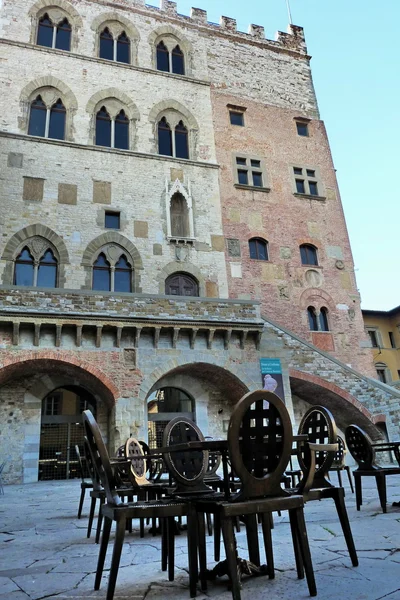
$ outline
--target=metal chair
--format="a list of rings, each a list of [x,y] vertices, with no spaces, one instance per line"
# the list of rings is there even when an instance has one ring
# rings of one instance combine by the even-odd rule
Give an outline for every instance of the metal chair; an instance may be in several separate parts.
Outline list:
[[[83,505],[85,497],[86,491],[87,489],[93,490],[93,483],[91,480],[90,482],[85,479],[85,475],[84,470],[82,458],[80,452],[79,446],[75,444],[75,451],[77,456],[79,468],[81,479],[81,492],[78,511],[77,518],[81,519]]]
[[[347,427],[345,434],[347,446],[352,456],[358,465],[358,469],[354,470],[353,473],[355,483],[357,511],[360,510],[362,503],[362,477],[375,477],[376,481],[379,498],[383,513],[387,513],[387,502],[386,479],[387,475],[400,475],[400,467],[380,467],[376,462],[375,450],[369,437],[361,428],[353,424]],[[387,444],[388,448],[391,445]]]
[[[93,464],[106,493],[107,503],[101,507],[104,523],[97,568],[94,589],[98,590],[100,586],[112,523],[116,522],[116,531],[106,600],[113,600],[127,523],[133,519],[160,518],[163,523],[162,552],[162,570],[168,570],[169,580],[174,581],[174,518],[178,516],[188,516],[188,546],[190,591],[191,597],[196,596],[197,570],[196,531],[194,518],[190,518],[192,514],[190,504],[165,500],[161,501],[126,503],[124,504],[118,491],[118,473],[122,470],[124,477],[130,473],[130,461],[125,461],[112,465],[100,431],[91,411],[83,411],[83,418],[85,435]]]
[[[346,470],[348,477],[349,483],[352,493],[354,493],[354,488],[351,473],[350,467],[346,464],[345,459],[347,451],[346,447],[345,442],[342,437],[338,436],[337,441],[338,445],[338,449],[331,467],[328,472],[333,471],[337,472],[340,487],[343,487],[342,483],[342,479],[341,472]]]
[[[3,473],[6,462],[5,460],[4,462],[0,464],[0,495],[4,495],[4,489],[2,477],[2,473]]]

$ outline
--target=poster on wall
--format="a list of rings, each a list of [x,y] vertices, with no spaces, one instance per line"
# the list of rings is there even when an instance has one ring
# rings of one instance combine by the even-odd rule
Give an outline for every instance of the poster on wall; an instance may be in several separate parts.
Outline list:
[[[280,359],[276,359],[260,358],[260,364],[262,380],[262,388],[266,390],[274,393],[284,401],[285,401],[283,382],[282,368]]]

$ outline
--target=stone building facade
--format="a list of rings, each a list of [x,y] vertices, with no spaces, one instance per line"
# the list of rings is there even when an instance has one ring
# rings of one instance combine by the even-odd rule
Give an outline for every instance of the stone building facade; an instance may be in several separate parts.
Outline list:
[[[29,481],[72,473],[74,442],[80,443],[79,412],[86,406],[92,407],[113,452],[131,433],[155,443],[165,421],[174,411],[191,415],[207,435],[224,436],[232,407],[243,393],[261,387],[260,358],[280,359],[285,400],[295,422],[309,404],[321,402],[331,408],[341,428],[355,420],[377,437],[385,426],[390,435],[399,434],[399,392],[369,378],[374,372],[361,315],[350,247],[326,133],[319,117],[303,30],[293,26],[274,41],[266,40],[263,27],[251,25],[248,34],[237,32],[235,20],[223,16],[219,25],[208,23],[205,11],[193,9],[190,18],[178,15],[175,2],[162,0],[160,9],[146,6],[143,0],[51,0],[2,0],[0,16],[1,93],[0,152],[1,169],[0,262],[0,461],[6,460],[6,481]]]

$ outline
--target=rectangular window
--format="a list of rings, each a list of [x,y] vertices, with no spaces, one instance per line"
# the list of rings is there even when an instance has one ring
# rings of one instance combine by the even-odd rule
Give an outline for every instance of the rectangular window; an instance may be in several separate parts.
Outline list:
[[[307,168],[294,166],[293,170],[295,186],[295,193],[310,196],[316,197],[320,198],[322,185],[319,180],[319,173],[317,169]]]
[[[244,116],[243,112],[240,112],[231,110],[229,111],[230,117],[230,123],[233,125],[244,127]]]
[[[308,124],[305,122],[298,121],[297,123],[296,121],[297,131],[298,135],[301,136],[308,137],[309,133],[308,132]]]
[[[384,383],[387,383],[386,371],[382,368],[378,368],[377,370],[376,368],[378,380]]]
[[[241,155],[234,157],[234,165],[236,173],[235,180],[235,185],[242,185],[265,190],[268,190],[266,183],[267,179],[265,164],[261,158]]]
[[[120,229],[120,213],[116,212],[105,211],[105,228],[114,229]]]
[[[376,330],[368,330],[368,335],[369,335],[372,346],[376,348],[379,347],[378,341],[377,332]]]
[[[394,339],[394,335],[393,332],[388,332],[391,348],[395,349],[396,348],[396,344]]]

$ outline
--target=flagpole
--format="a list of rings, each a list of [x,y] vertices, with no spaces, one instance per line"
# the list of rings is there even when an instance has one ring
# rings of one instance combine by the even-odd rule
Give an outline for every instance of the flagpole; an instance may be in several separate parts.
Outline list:
[[[292,26],[293,22],[292,15],[291,11],[290,2],[289,0],[286,0],[287,7],[289,19],[289,22]]]

